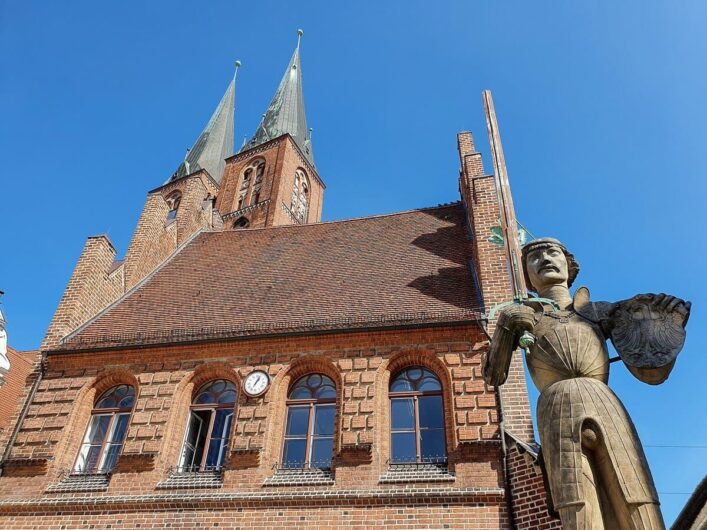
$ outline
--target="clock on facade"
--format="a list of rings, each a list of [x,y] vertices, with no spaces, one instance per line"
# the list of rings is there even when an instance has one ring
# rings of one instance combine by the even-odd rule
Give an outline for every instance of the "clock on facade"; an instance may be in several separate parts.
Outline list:
[[[256,397],[265,393],[270,385],[270,378],[266,371],[260,370],[254,370],[246,376],[243,387],[245,393],[251,397]]]

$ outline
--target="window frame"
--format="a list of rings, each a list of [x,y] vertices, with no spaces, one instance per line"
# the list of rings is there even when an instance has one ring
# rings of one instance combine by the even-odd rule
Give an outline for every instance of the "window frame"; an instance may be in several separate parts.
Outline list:
[[[448,460],[448,449],[447,428],[444,389],[441,379],[434,370],[420,365],[410,365],[398,370],[390,377],[388,386],[389,416],[389,440],[390,454],[389,461],[390,465],[421,464],[427,463],[434,464],[446,464]],[[405,372],[415,369],[421,370],[424,374],[417,380],[419,384],[425,377],[425,372],[431,373],[439,384],[439,390],[416,390],[394,391],[390,389],[396,378]],[[423,397],[440,397],[440,403],[442,418],[442,428],[420,427],[419,399]],[[393,428],[393,400],[413,399],[414,430]],[[414,461],[393,461],[394,440],[396,433],[414,433],[415,437],[416,456]],[[441,430],[444,443],[444,454],[432,459],[423,457],[422,448],[422,434],[425,430]]]
[[[334,454],[334,442],[336,438],[337,396],[337,386],[335,380],[321,372],[310,372],[298,378],[291,384],[287,394],[282,448],[281,453],[281,468],[290,469],[321,469],[326,470],[331,469],[331,464],[327,467],[320,467],[312,466],[312,448],[316,439],[332,439],[332,461]],[[300,381],[313,375],[317,375],[329,380],[334,389],[335,395],[330,398],[289,398],[290,395]],[[307,429],[305,435],[287,435],[289,412],[292,408],[304,408],[308,409]],[[334,408],[334,417],[331,435],[315,435],[314,430],[317,406]],[[284,459],[288,440],[305,440],[304,461],[302,466],[288,466]]]
[[[187,422],[179,455],[177,470],[181,473],[199,473],[219,470],[223,467],[226,453],[231,440],[231,436],[236,416],[239,394],[238,384],[228,379],[219,378],[207,381],[200,385],[192,395]],[[203,441],[202,453],[198,467],[193,464],[197,452],[199,436],[197,434],[197,443],[193,448],[192,464],[185,465],[185,450],[191,430],[191,424],[192,416],[195,412],[210,411],[206,434]],[[232,385],[235,396],[234,402],[222,403],[194,403],[194,400],[209,386],[220,381]],[[218,410],[230,410],[230,421],[227,416],[225,421],[229,421],[226,438],[213,438],[213,429]],[[214,439],[224,440],[219,451],[219,463],[213,467],[206,466],[210,444]],[[201,421],[199,432],[200,434],[205,422],[198,416]],[[227,391],[228,387],[219,393]]]
[[[135,386],[128,384],[120,384],[113,386],[102,392],[94,402],[88,424],[72,469],[72,474],[84,475],[107,474],[111,473],[122,453],[132,413],[136,400]],[[132,391],[132,404],[128,407],[111,407],[97,408],[97,404],[120,387],[128,387],[128,392],[121,400],[127,398]],[[111,416],[100,444],[92,443],[89,438],[95,418],[104,417]],[[118,443],[113,437],[117,419],[122,417],[127,417],[124,433]],[[106,449],[119,444],[119,449],[110,468],[104,470],[107,454]],[[94,466],[89,468],[87,457],[91,448],[96,446],[100,447]],[[79,468],[80,462],[83,458],[83,467]],[[84,447],[89,448],[84,455]]]

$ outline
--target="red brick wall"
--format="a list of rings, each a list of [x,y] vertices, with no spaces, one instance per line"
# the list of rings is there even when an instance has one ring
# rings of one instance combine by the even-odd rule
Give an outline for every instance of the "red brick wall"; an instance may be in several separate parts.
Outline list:
[[[204,202],[207,196],[215,197],[219,188],[209,179],[203,170],[192,175],[167,184],[149,194],[127,250],[123,266],[125,277],[125,291],[131,289],[161,264],[183,243],[200,229],[210,229],[214,227],[214,215],[210,202]],[[181,201],[174,221],[167,221],[167,215],[170,209],[165,199],[176,191],[181,192]]]
[[[85,246],[57,308],[40,349],[45,350],[57,345],[59,340],[91,318],[118,298],[123,292],[123,270],[112,270],[116,255],[115,249],[107,236],[101,235],[88,238]]]
[[[284,520],[304,526],[311,523],[314,512],[333,525],[357,519],[348,509],[350,504],[369,505],[368,517],[382,524],[409,521],[448,523],[454,528],[505,528],[506,520],[502,486],[500,443],[494,392],[481,381],[480,364],[482,334],[475,324],[446,328],[245,340],[239,342],[93,353],[50,354],[47,369],[11,452],[10,463],[0,481],[0,497],[13,515],[30,499],[70,499],[72,494],[47,494],[43,492],[73,466],[96,396],[114,384],[134,384],[139,393],[121,457],[107,491],[91,494],[94,498],[164,494],[154,487],[168,476],[178,459],[193,389],[209,379],[225,377],[239,384],[254,367],[270,372],[273,384],[264,397],[252,399],[240,396],[231,443],[230,458],[220,493],[262,492],[273,503],[283,502]],[[436,372],[444,387],[449,464],[457,479],[451,484],[381,484],[378,479],[387,469],[389,454],[388,382],[391,374],[407,365],[423,365]],[[327,373],[338,384],[335,485],[331,486],[274,488],[262,486],[265,479],[273,475],[273,465],[280,460],[285,412],[285,398],[290,382],[311,371]],[[238,517],[266,527],[270,511],[260,508]],[[354,489],[361,498],[330,507],[326,495],[344,495]],[[188,516],[207,521],[219,521],[211,511]],[[320,503],[317,511],[306,514],[302,506]],[[17,517],[18,524],[29,524],[30,517]],[[308,492],[308,499],[286,499]],[[135,516],[149,522],[155,514]],[[63,524],[75,524],[68,515]],[[386,502],[377,498],[377,494],[388,496]],[[139,501],[130,496],[128,504]]]

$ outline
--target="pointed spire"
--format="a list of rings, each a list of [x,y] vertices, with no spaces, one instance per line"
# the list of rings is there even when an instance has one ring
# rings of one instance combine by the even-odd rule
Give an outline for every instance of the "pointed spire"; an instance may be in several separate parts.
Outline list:
[[[240,149],[244,151],[287,133],[291,135],[309,162],[313,164],[313,154],[306,121],[302,84],[302,74],[300,60],[300,45],[303,31],[299,28],[297,32],[298,37],[297,46],[288,65],[287,69],[268,108],[255,133],[248,144]]]
[[[202,169],[206,170],[216,182],[221,182],[225,166],[225,159],[233,155],[234,151],[234,121],[235,99],[235,85],[238,71],[241,65],[241,61],[236,61],[234,75],[224,95],[205,128],[192,147],[188,150],[184,160],[167,182],[177,179]]]

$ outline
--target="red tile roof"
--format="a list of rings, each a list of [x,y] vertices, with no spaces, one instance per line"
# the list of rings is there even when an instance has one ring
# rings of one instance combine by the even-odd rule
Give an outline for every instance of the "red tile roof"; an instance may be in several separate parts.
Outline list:
[[[60,349],[81,349],[99,345],[110,346],[176,342],[192,340],[327,329],[352,329],[438,322],[470,321],[476,319],[477,297],[470,268],[471,244],[467,237],[463,207],[457,204],[375,217],[297,226],[201,233],[146,280],[68,338]]]

